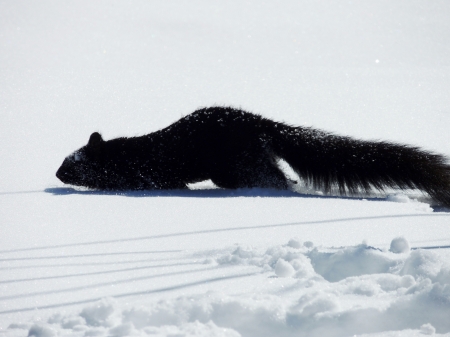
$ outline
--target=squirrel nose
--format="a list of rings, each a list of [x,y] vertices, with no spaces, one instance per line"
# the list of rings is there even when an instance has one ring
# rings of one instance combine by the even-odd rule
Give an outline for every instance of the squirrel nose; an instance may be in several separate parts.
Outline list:
[[[63,180],[64,174],[61,169],[60,167],[56,173],[56,177],[62,181],[64,182]]]

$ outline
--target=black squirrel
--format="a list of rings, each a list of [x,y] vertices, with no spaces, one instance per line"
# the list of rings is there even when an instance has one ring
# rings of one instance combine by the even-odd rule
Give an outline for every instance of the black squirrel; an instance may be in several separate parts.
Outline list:
[[[258,187],[281,189],[287,189],[289,181],[277,165],[278,158],[284,159],[300,177],[315,188],[328,192],[336,186],[341,194],[352,194],[373,189],[382,190],[387,187],[423,190],[442,205],[450,206],[450,166],[444,156],[410,146],[380,141],[365,141],[337,135],[307,127],[297,127],[274,121],[255,114],[231,107],[212,107],[200,109],[161,130],[140,137],[120,138],[104,141],[99,133],[94,132],[86,145],[67,157],[55,175],[64,183],[102,190],[128,190],[183,189],[189,184],[210,179],[219,187],[230,189]]]

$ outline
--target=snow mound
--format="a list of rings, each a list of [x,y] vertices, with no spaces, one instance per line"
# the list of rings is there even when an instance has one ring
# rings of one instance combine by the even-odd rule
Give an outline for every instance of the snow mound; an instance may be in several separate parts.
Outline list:
[[[402,275],[418,275],[419,269],[435,269],[441,266],[432,267],[436,254],[419,250],[414,252],[410,255],[403,255],[410,251],[410,244],[404,237],[399,237],[392,240],[389,252],[372,247],[364,243],[353,247],[347,247],[332,251],[319,251],[310,241],[302,244],[296,239],[291,239],[287,245],[268,248],[264,253],[250,247],[239,246],[229,253],[217,258],[218,264],[239,264],[259,266],[267,271],[274,271],[277,276],[284,277],[302,278],[313,275],[322,277],[330,282],[337,282],[349,277],[376,274],[398,272],[402,265],[405,270]],[[429,276],[434,273],[428,272],[425,274]]]
[[[112,320],[112,315],[115,311],[114,306],[115,302],[109,299],[104,299],[93,306],[85,307],[80,314],[80,317],[84,319],[88,325],[93,326],[111,326],[114,324],[110,321]]]
[[[38,324],[34,324],[29,330],[28,337],[53,337],[57,335],[55,330],[51,327],[46,325]]]
[[[248,282],[256,289],[252,292],[240,292],[240,283],[233,294],[203,290],[199,293],[153,301],[133,306],[112,298],[106,298],[81,308],[75,313],[59,312],[49,317],[46,322],[16,323],[10,325],[9,332],[28,330],[28,336],[44,337],[60,335],[83,336],[298,336],[411,336],[434,335],[450,332],[450,265],[431,250],[409,250],[409,242],[404,238],[394,238],[391,244],[391,249],[383,251],[364,244],[353,247],[320,249],[311,244],[304,245],[297,239],[290,240],[287,244],[263,249],[239,246],[217,254],[214,259],[218,268],[250,268],[259,270]]]

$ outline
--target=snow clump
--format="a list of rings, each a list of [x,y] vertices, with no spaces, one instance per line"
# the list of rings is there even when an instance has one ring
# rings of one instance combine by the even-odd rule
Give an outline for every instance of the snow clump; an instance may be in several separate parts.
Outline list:
[[[410,246],[408,241],[403,237],[396,237],[398,238],[394,238],[391,242],[389,251],[396,254],[405,253],[410,251]]]
[[[414,208],[422,212],[433,212],[433,208],[427,203],[425,202],[421,202],[416,199],[412,199],[406,195],[401,193],[396,193],[398,194],[391,194],[386,197],[386,200],[391,202],[402,203],[412,204]]]
[[[51,327],[47,325],[38,324],[34,324],[29,330],[28,335],[28,337],[52,337],[57,336],[57,334],[55,330]]]
[[[387,201],[395,202],[400,203],[409,203],[412,201],[408,196],[404,194],[399,193],[397,194],[392,194],[387,196]]]
[[[425,324],[420,327],[420,332],[425,335],[431,335],[435,334],[436,330],[431,324]]]
[[[293,266],[289,263],[281,258],[279,258],[275,266],[275,272],[278,277],[289,277],[295,274],[295,270]]]

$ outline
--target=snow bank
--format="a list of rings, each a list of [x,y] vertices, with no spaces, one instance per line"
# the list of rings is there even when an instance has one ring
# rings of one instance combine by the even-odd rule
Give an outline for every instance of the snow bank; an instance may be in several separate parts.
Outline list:
[[[336,249],[319,249],[310,242],[303,243],[296,237],[285,245],[272,247],[262,250],[250,247],[237,246],[212,258],[205,258],[206,263],[226,266],[257,267],[262,272],[250,280],[257,290],[252,293],[241,294],[238,289],[232,295],[215,291],[152,302],[137,306],[130,306],[110,297],[86,306],[74,314],[60,312],[51,316],[46,322],[16,323],[10,325],[8,331],[12,333],[28,330],[28,336],[40,337],[61,335],[82,336],[295,336],[417,336],[450,333],[450,265],[431,250],[410,250],[408,241],[403,237],[392,240],[390,251],[383,251],[364,244]]]

